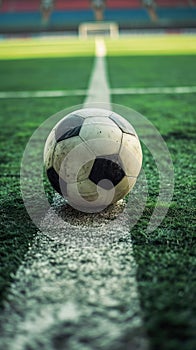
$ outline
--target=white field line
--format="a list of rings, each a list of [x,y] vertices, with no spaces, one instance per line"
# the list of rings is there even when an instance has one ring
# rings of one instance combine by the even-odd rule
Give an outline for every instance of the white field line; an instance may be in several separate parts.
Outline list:
[[[48,90],[32,91],[4,91],[0,92],[0,99],[6,99],[17,98],[21,99],[30,98],[45,98],[73,96],[85,96],[88,92],[88,96],[89,102],[94,99],[94,92],[91,90],[88,91],[84,89],[76,89],[74,90],[54,90],[46,91]],[[178,86],[176,87],[147,87],[143,88],[137,87],[139,88],[112,88],[107,91],[111,95],[122,95],[126,94],[133,95],[158,94],[187,94],[196,92],[196,86]],[[99,95],[96,95],[97,101],[102,101],[102,97],[104,94],[99,90],[100,91]],[[100,76],[98,80],[96,77],[97,84],[97,88],[100,84]],[[98,65],[103,64],[102,62]]]
[[[53,90],[49,91],[45,90],[35,91],[18,91],[0,92],[0,99],[19,98],[23,99],[28,98],[34,98],[49,97],[49,98],[53,97],[57,97],[76,96],[82,96],[86,94],[86,90],[79,90],[75,89],[77,90]]]
[[[139,94],[143,95],[144,94],[181,94],[192,93],[196,92],[196,86],[179,86],[175,87],[156,87],[136,88],[114,88],[110,90],[112,92],[110,93],[116,95],[127,94],[137,94],[135,95]]]
[[[86,99],[85,100],[83,105],[86,107],[90,104],[102,102],[103,103],[105,108],[111,110],[110,95],[110,91],[107,79],[106,72],[106,65],[104,57],[105,57],[106,53],[106,48],[104,42],[101,38],[99,40],[97,37],[96,42],[96,56],[92,75],[91,76],[88,90]]]
[[[1,334],[1,341],[2,349],[11,350],[24,350],[28,348],[34,350],[81,349],[79,350],[110,349],[131,349],[146,350],[148,346],[142,322],[136,279],[136,265],[133,255],[133,249],[129,231],[129,216],[123,202],[98,214],[83,214],[75,211],[64,204],[56,197],[53,204],[63,220],[59,220],[58,216],[54,214],[54,210],[50,209],[42,223],[42,230],[36,234],[36,238],[15,276],[4,312],[0,317],[3,327]],[[84,106],[93,101],[92,95],[97,102],[97,97],[101,97],[96,87],[94,76],[99,76],[103,84],[102,88],[106,90],[102,98],[106,106],[110,106],[110,98],[106,75],[104,55],[96,57],[88,91],[93,93],[85,99]]]

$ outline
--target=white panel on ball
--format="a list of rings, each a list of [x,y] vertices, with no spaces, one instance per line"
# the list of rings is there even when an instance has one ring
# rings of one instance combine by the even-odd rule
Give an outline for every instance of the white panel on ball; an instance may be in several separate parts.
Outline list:
[[[100,124],[106,126],[104,125],[108,125],[112,127],[116,127],[116,125],[114,121],[113,121],[109,118],[107,118],[103,116],[93,116],[95,117],[87,118],[86,118],[82,126],[82,128],[88,126],[86,125],[91,125],[91,126],[93,125],[95,127]]]
[[[113,202],[114,195],[115,193],[115,189],[113,188],[109,191],[102,188],[101,188],[92,182],[91,180],[87,179],[87,180],[80,182],[72,184],[67,184],[68,203],[73,206],[77,209],[82,210],[84,210],[84,208],[91,210],[93,208],[98,208],[102,207],[102,209],[103,209]]]
[[[65,158],[72,150],[73,149],[78,146],[83,142],[79,136],[75,136],[61,141],[56,144],[55,152],[54,153],[53,166],[57,173],[59,174],[59,173],[61,166],[62,163]]]
[[[76,115],[78,115],[84,118],[100,117],[104,117],[106,118],[108,117],[113,113],[109,110],[101,109],[97,108],[87,108],[83,109],[77,110],[73,113]]]
[[[44,162],[46,169],[49,169],[52,165],[53,159],[53,155],[56,143],[55,136],[55,130],[53,129],[50,133],[46,141],[44,151]]]
[[[74,183],[78,181],[81,181],[85,179],[89,176],[95,157],[94,153],[92,152],[84,142],[82,142],[79,136],[71,138],[62,141],[58,143],[55,150],[54,163],[54,167],[62,179],[69,183]],[[58,162],[56,159],[59,153],[60,154]]]
[[[86,123],[86,119],[80,131],[80,137],[88,144],[91,149],[97,156],[102,155],[106,155],[117,154],[119,151],[122,137],[122,133],[120,129],[112,122],[112,124],[108,124],[104,123],[100,124],[98,123],[94,123],[92,124]]]
[[[142,152],[139,140],[137,137],[132,135],[123,133],[122,143],[119,155],[122,161],[123,167],[125,172],[127,176],[130,176],[137,177],[140,171],[142,163]]]
[[[116,186],[115,189],[115,195],[113,201],[114,203],[118,201],[118,200],[122,198],[132,189],[135,184],[136,180],[136,178],[130,177],[125,176]]]

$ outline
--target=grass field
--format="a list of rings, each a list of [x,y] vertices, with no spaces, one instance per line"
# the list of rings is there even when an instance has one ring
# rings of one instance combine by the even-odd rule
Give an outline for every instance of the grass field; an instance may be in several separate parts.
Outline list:
[[[143,164],[149,185],[149,196],[144,213],[130,234],[132,238],[135,258],[138,266],[137,277],[141,304],[144,316],[144,323],[152,350],[194,350],[196,346],[195,330],[196,326],[195,314],[196,310],[195,294],[196,284],[195,272],[196,262],[195,258],[196,248],[194,239],[195,197],[194,177],[196,160],[194,152],[195,146],[195,94],[120,95],[112,95],[112,102],[133,108],[147,117],[157,127],[167,144],[174,164],[175,180],[174,196],[168,214],[158,229],[147,235],[145,230],[156,201],[158,190],[158,176],[153,158],[147,149],[143,146],[144,158]],[[84,96],[56,98],[0,99],[0,118],[2,127],[0,156],[1,160],[0,191],[1,233],[0,260],[1,272],[0,276],[1,298],[1,308],[6,299],[13,278],[36,234],[37,230],[25,211],[20,192],[19,176],[21,159],[26,143],[33,132],[41,123],[51,115],[62,109],[83,103]],[[81,42],[77,40],[58,41],[36,40],[10,41],[0,42],[0,91],[21,91],[86,89],[93,64],[94,44],[93,40]],[[196,40],[194,36],[163,37],[136,37],[113,41],[106,40],[108,51],[107,62],[110,88],[139,87],[196,86],[195,66]]]

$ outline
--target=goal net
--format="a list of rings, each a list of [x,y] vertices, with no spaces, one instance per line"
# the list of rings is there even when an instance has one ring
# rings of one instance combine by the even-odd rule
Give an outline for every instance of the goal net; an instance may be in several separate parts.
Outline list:
[[[111,22],[87,22],[85,23],[81,23],[79,26],[79,36],[83,38],[86,38],[90,36],[103,36],[118,37],[119,33],[119,28],[117,23]]]

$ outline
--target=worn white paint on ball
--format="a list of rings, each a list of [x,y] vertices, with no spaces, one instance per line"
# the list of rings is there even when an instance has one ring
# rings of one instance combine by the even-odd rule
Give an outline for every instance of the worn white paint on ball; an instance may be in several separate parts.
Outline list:
[[[30,248],[15,276],[4,311],[0,318],[4,327],[1,333],[1,341],[2,349],[13,350],[24,350],[28,349],[37,350],[54,350],[58,349],[75,350],[92,350],[96,348],[111,349],[131,349],[146,350],[148,346],[142,322],[136,279],[136,265],[133,255],[133,250],[129,230],[129,214],[123,201],[97,214],[80,213],[65,205],[58,195],[54,199],[53,208],[50,209],[42,223],[42,229],[37,233],[34,243]],[[106,106],[110,106],[109,88],[107,83],[104,57],[100,56],[95,59],[95,64],[88,91],[90,95],[86,98],[84,106],[91,101],[98,101],[105,102]],[[99,90],[93,88],[99,76]],[[55,214],[55,209],[61,219]]]

